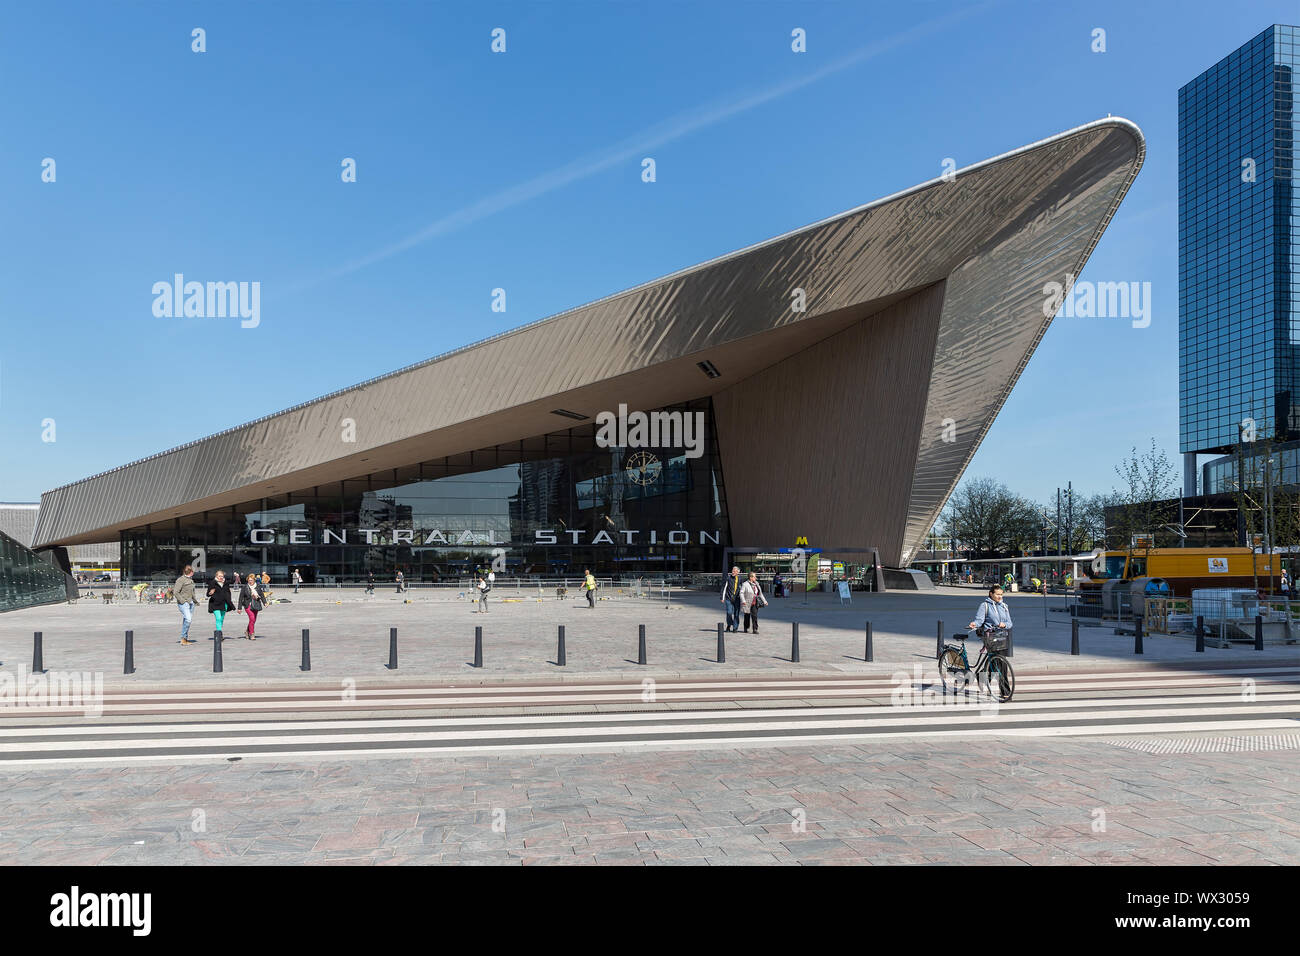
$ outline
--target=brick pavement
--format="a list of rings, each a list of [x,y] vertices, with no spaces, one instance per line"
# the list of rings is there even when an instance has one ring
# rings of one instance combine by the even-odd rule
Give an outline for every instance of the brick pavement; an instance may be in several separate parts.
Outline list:
[[[1300,750],[1153,755],[1095,740],[982,740],[846,746],[608,754],[354,760],[339,762],[29,770],[0,773],[0,864],[416,864],[433,863],[786,864],[1294,864],[1300,862],[1300,811],[1295,809]]]

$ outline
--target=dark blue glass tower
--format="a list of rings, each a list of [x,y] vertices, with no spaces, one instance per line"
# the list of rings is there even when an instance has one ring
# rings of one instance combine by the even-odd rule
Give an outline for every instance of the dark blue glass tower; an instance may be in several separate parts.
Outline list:
[[[1240,440],[1243,420],[1253,420],[1257,437],[1286,442],[1300,438],[1300,225],[1295,138],[1300,119],[1293,80],[1300,63],[1300,28],[1274,24],[1179,90],[1180,440],[1182,453],[1225,453]]]

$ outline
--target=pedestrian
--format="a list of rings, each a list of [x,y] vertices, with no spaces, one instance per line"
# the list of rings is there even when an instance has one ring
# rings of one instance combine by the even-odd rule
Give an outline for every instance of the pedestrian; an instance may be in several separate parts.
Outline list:
[[[759,608],[766,606],[767,602],[759,583],[755,572],[750,572],[746,581],[740,588],[740,604],[743,615],[743,626],[746,633],[750,632],[751,620],[753,627],[753,633],[758,634],[758,612]]]
[[[476,575],[475,585],[478,595],[478,606],[475,610],[475,613],[487,613],[488,609],[487,604],[487,595],[491,589],[489,582],[480,574]]]
[[[995,583],[988,591],[988,597],[981,604],[974,621],[969,623],[967,627],[973,630],[1011,629],[1013,625],[1009,609],[1003,599],[1005,590]]]
[[[396,589],[396,593],[402,593],[403,589],[403,573],[399,570],[395,574]]]
[[[583,588],[585,590],[589,609],[594,609],[595,605],[595,593],[597,585],[594,577],[589,569],[585,569]]]
[[[373,570],[367,571],[367,585],[365,594],[374,594],[375,582],[375,576]]]
[[[297,595],[302,582],[302,577],[299,569],[295,567],[293,571],[292,580],[294,587],[294,594]]]
[[[1289,598],[1291,587],[1289,574],[1287,569],[1283,569],[1281,573],[1280,590],[1283,597]]]
[[[188,633],[191,625],[195,599],[195,588],[193,580],[193,567],[187,564],[173,586],[173,590],[182,618],[180,644],[189,645],[196,643],[188,639]]]
[[[783,598],[785,595],[785,586],[783,577],[781,573],[777,572],[774,577],[773,582],[773,593],[776,598]]]
[[[726,621],[726,631],[735,632],[739,626],[741,601],[740,594],[741,584],[739,567],[733,567],[725,580],[721,595],[721,600],[725,607]]]
[[[248,621],[244,638],[255,641],[255,626],[258,613],[264,608],[264,602],[262,596],[264,591],[256,573],[249,573],[246,582],[240,587],[239,602],[239,609],[246,614]]]
[[[209,613],[214,614],[215,628],[220,633],[223,629],[224,614],[233,609],[233,601],[230,588],[226,581],[224,572],[219,570],[215,574],[213,582],[209,584],[207,591]]]

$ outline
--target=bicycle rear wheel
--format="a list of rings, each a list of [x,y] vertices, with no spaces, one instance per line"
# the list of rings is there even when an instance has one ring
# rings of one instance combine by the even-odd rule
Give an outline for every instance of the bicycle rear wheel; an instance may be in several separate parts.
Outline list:
[[[1010,701],[1014,693],[1015,681],[1013,669],[1007,658],[995,654],[989,661],[989,686],[990,692],[998,702]]]
[[[950,647],[945,649],[938,662],[939,670],[944,693],[947,694],[950,682],[954,691],[967,680],[967,668],[963,665],[960,650]]]

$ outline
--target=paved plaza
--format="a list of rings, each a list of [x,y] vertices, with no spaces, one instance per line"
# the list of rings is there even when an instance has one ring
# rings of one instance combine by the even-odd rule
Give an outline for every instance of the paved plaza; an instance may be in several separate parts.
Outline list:
[[[965,627],[978,606],[983,590],[946,588],[931,592],[855,593],[849,607],[830,594],[773,601],[763,613],[760,635],[727,634],[726,665],[716,663],[716,624],[722,620],[721,602],[711,593],[677,592],[668,600],[613,596],[592,610],[583,603],[499,587],[492,591],[489,613],[479,614],[453,591],[414,589],[401,597],[389,589],[368,597],[359,590],[278,591],[292,603],[275,603],[259,616],[256,643],[236,639],[246,622],[237,612],[227,616],[222,675],[212,674],[212,615],[196,609],[192,647],[178,645],[180,615],[175,605],[110,605],[88,600],[16,611],[0,616],[0,670],[32,666],[33,632],[42,631],[46,669],[103,673],[106,686],[185,682],[380,682],[423,678],[455,681],[612,676],[736,674],[884,673],[934,661],[937,622],[943,620],[945,637]],[[1272,645],[1260,653],[1245,645],[1196,653],[1190,638],[1147,635],[1142,657],[1135,656],[1132,636],[1115,636],[1113,627],[1081,627],[1081,656],[1071,657],[1068,616],[1046,608],[1063,604],[1060,597],[1008,595],[1016,626],[1016,668],[1176,665],[1196,668],[1300,662],[1300,645]],[[136,674],[123,676],[123,633],[133,629]],[[484,627],[484,667],[472,669],[475,625]],[[312,672],[301,673],[301,630],[310,629]],[[388,671],[390,627],[399,628],[399,670]],[[555,666],[557,626],[566,627],[567,667]],[[648,667],[636,666],[640,624],[647,629]],[[874,664],[863,662],[865,622],[873,626]],[[791,663],[791,622],[799,623],[801,663]]]
[[[10,822],[0,840],[0,864],[433,864],[437,863],[790,864],[1295,864],[1300,861],[1300,811],[1294,802],[1300,768],[1299,734],[1278,737],[1172,738],[1165,749],[1210,749],[1199,753],[1149,754],[1152,741],[1046,740],[917,741],[824,747],[319,762],[26,771],[0,773],[0,816]],[[1268,749],[1243,750],[1253,740]]]

